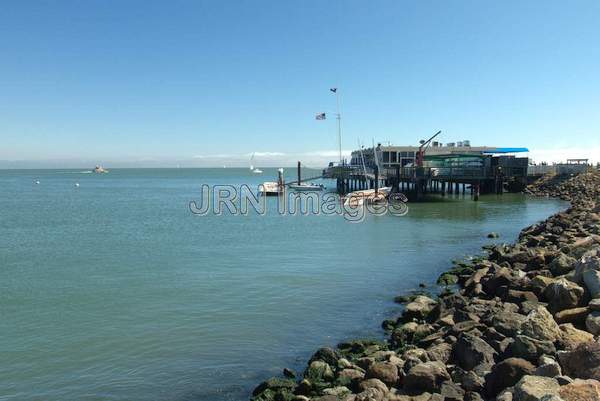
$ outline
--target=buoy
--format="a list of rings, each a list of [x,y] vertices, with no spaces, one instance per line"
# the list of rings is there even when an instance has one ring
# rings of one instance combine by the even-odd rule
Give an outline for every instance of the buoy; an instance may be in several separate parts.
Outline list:
[[[75,187],[79,187],[81,185],[79,183],[75,183]]]

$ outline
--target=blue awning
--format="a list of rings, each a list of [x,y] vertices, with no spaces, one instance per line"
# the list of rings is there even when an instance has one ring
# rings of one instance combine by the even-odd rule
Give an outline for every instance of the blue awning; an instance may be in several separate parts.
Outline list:
[[[487,154],[502,153],[514,153],[529,152],[528,148],[526,148],[520,147],[522,148],[514,147],[508,147],[504,148],[496,148],[493,150],[484,151],[483,153]]]

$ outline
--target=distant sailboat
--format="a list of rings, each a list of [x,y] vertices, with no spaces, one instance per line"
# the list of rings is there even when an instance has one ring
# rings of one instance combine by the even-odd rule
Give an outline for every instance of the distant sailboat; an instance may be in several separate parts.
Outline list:
[[[253,153],[250,160],[250,171],[255,174],[261,174],[264,172],[258,168],[255,168],[252,163],[254,159],[255,153]]]

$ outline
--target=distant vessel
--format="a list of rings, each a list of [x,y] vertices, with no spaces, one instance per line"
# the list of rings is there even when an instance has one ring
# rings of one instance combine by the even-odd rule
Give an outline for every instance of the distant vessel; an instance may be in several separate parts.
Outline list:
[[[318,191],[322,191],[327,188],[322,184],[306,183],[300,183],[298,184],[291,184],[290,183],[289,188],[294,190],[297,191],[309,191],[313,192]]]
[[[355,207],[363,206],[366,203],[372,204],[381,203],[385,202],[390,193],[392,189],[391,187],[381,187],[376,193],[375,189],[363,190],[356,191],[348,193],[345,197],[344,202],[344,206]]]
[[[261,174],[264,172],[258,168],[255,168],[252,163],[254,158],[255,154],[253,153],[250,160],[250,171],[253,173],[257,174]]]
[[[269,196],[273,196],[281,194],[280,189],[278,182],[264,182],[258,186],[258,190],[260,195]]]
[[[95,173],[108,173],[109,171],[105,169],[101,166],[97,165],[93,171]]]

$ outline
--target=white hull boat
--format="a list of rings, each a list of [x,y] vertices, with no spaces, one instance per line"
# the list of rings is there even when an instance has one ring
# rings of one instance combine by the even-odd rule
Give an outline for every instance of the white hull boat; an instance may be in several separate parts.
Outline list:
[[[316,192],[325,190],[327,188],[322,184],[317,184],[311,183],[309,184],[302,183],[298,184],[290,184],[289,187],[290,189],[301,192],[305,191],[308,192]]]

